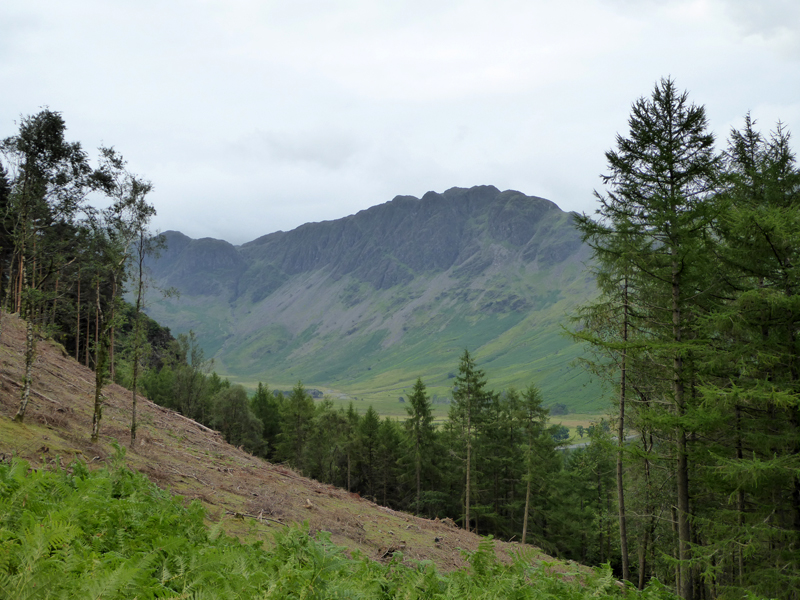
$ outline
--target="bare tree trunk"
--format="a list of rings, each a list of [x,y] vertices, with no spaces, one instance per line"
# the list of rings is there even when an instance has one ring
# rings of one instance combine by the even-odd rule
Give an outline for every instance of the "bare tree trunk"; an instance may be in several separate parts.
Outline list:
[[[58,294],[60,282],[60,277],[61,273],[59,271],[56,277],[55,286],[55,292],[53,300],[52,314],[49,320],[50,325],[54,325],[56,320]]]
[[[137,397],[140,362],[143,351],[143,346],[145,342],[142,338],[142,312],[144,300],[144,260],[146,252],[144,229],[140,229],[137,244],[137,292],[134,316],[134,336],[132,382],[132,402],[131,435],[131,448],[135,443],[138,425],[137,420]]]
[[[464,527],[466,531],[470,531],[470,505],[471,483],[471,410],[468,409],[467,418],[467,437],[466,460],[466,474],[465,497],[465,520]]]
[[[16,422],[23,422],[26,409],[29,401],[32,382],[32,368],[35,357],[35,338],[33,328],[33,313],[29,296],[19,310],[24,306],[27,320],[26,335],[25,366],[25,373],[23,379],[21,403],[19,408],[14,418]],[[23,289],[27,289],[27,282],[24,269],[20,271],[20,281]]]
[[[737,440],[737,459],[740,463],[743,459],[743,452],[741,434],[741,408],[737,405],[735,409]],[[740,488],[737,495],[737,501],[738,523],[740,532],[744,532],[744,491]],[[739,587],[743,585],[744,562],[743,547],[740,543],[738,546],[738,581]]]
[[[681,584],[680,593],[683,600],[693,600],[694,596],[692,571],[690,562],[691,558],[691,534],[688,471],[689,467],[687,437],[686,432],[682,425],[679,425],[677,436],[677,459],[676,480],[677,502],[677,519]],[[674,392],[678,404],[677,408],[679,416],[683,416],[685,411],[683,382],[679,379],[682,366],[682,359],[677,355],[674,360],[676,373],[676,378],[674,382]]]
[[[100,304],[100,282],[99,275],[96,284],[95,326],[94,336],[95,352],[95,369],[97,366],[97,348],[99,343],[100,333],[100,313],[101,309]]]
[[[644,589],[647,563],[647,553],[649,541],[649,532],[646,530],[640,541],[638,556],[639,560],[638,589],[640,590]]]
[[[19,264],[17,282],[17,293],[15,313],[22,315],[22,300],[23,284],[24,262],[24,244],[20,251],[19,260]]]
[[[75,344],[75,360],[79,362],[80,358],[80,347],[81,325],[81,292],[80,265],[78,268],[77,291],[76,327]]]
[[[649,523],[644,533],[640,548],[639,559],[639,576],[638,587],[640,590],[644,589],[647,569],[647,558],[648,544],[652,552],[655,542],[655,530],[656,524],[655,507],[653,504],[653,493],[649,459],[647,457],[653,446],[652,434],[648,432],[642,431],[641,437],[644,453],[645,500],[645,511],[649,518]],[[655,564],[655,560],[651,560],[651,564]]]
[[[103,331],[101,336],[99,331],[103,317],[100,301],[100,289],[99,278],[96,287],[96,326],[95,337],[96,341],[95,346],[95,389],[94,406],[92,422],[91,443],[97,443],[99,439],[100,424],[102,417],[102,412],[104,401],[104,397],[102,393],[106,378],[107,356],[107,332]]]
[[[530,503],[531,481],[531,473],[529,467],[526,489],[525,503],[523,519],[523,526],[521,543],[525,546],[527,538],[528,516]]]
[[[603,490],[600,465],[598,462],[597,467],[597,476],[598,494],[597,498],[599,515],[602,515],[602,510]],[[599,562],[602,563],[606,560],[604,553],[604,534],[606,530],[605,525],[602,521],[599,525],[599,545],[600,558]]]
[[[111,299],[112,303],[111,316],[110,320],[112,324],[110,330],[109,358],[110,372],[110,377],[111,381],[115,381],[115,368],[114,349],[115,329],[113,325],[114,319],[114,311],[116,292],[116,275],[114,275],[112,279],[112,294]]]
[[[415,463],[416,493],[416,513],[420,514],[421,481],[421,458],[419,438],[419,432],[418,430],[415,441]]]
[[[618,427],[618,445],[616,467],[617,490],[620,542],[620,549],[622,565],[622,578],[626,581],[630,580],[630,574],[624,492],[623,471],[623,462],[625,415],[626,387],[627,375],[626,371],[627,349],[623,345],[621,360],[620,385],[620,401]],[[624,279],[623,296],[623,344],[627,343],[628,331],[628,280],[626,275]]]
[[[90,307],[87,307],[86,337],[85,342],[85,365],[88,369],[89,365],[90,341],[91,322],[90,317]]]
[[[10,300],[12,285],[12,281],[14,273],[13,264],[14,264],[13,253],[9,261],[9,266],[8,281],[2,305],[2,310],[0,310],[0,336],[2,336],[3,322],[3,318],[7,312]]]
[[[23,422],[25,413],[30,397],[32,377],[32,366],[35,359],[35,340],[32,321],[28,320],[26,330],[25,374],[23,380],[23,386],[20,406],[14,418],[16,422]]]
[[[134,351],[133,361],[134,359],[132,377],[132,410],[130,436],[131,436],[131,447],[133,447],[135,443],[138,424],[137,423],[137,391],[139,368],[139,363],[140,357],[138,347]]]
[[[672,549],[674,559],[679,559],[678,523],[677,510],[674,504],[671,508],[671,524],[673,535],[673,539],[675,543]],[[681,570],[680,565],[676,562],[674,566],[675,589],[680,592],[681,588]]]
[[[140,344],[141,326],[140,312],[141,283],[140,286],[136,308],[134,334],[134,346],[132,376],[132,384],[131,388],[132,394],[132,410],[130,434],[131,436],[131,448],[135,443],[138,424],[137,421],[137,398],[139,370],[139,363],[141,359],[141,348]]]

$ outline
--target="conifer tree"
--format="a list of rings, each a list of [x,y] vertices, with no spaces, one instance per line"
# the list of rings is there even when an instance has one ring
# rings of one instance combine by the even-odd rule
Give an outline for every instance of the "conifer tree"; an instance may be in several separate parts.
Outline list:
[[[528,529],[528,519],[530,511],[531,490],[534,476],[535,468],[542,468],[546,454],[553,451],[552,438],[546,435],[548,410],[542,406],[542,400],[540,392],[534,385],[530,385],[523,393],[517,407],[517,417],[521,423],[524,434],[523,446],[524,450],[525,480],[526,486],[521,543],[526,544]]]
[[[426,392],[426,388],[422,380],[418,378],[408,399],[409,404],[406,408],[408,416],[404,424],[409,440],[408,446],[413,458],[415,493],[415,510],[418,514],[421,510],[422,473],[425,465],[431,462],[431,450],[434,432],[433,419],[431,404]]]
[[[484,372],[476,367],[474,360],[466,348],[461,356],[458,370],[452,394],[453,398],[448,417],[448,426],[457,438],[459,443],[463,449],[464,493],[464,529],[469,530],[471,517],[470,510],[473,493],[474,467],[475,458],[473,452],[477,435],[481,428],[490,396],[486,387],[487,383]]]
[[[398,474],[398,462],[401,454],[402,438],[402,430],[399,423],[386,416],[380,423],[378,434],[379,441],[377,462],[378,466],[378,481],[380,488],[380,500],[382,505],[399,508],[400,488]]]
[[[722,242],[718,254],[725,279],[724,301],[705,322],[710,346],[706,358],[710,371],[702,391],[703,409],[717,418],[719,429],[706,436],[713,442],[711,453],[716,459],[706,471],[706,487],[715,493],[716,503],[703,518],[703,534],[709,541],[705,550],[706,567],[720,588],[738,588],[777,598],[788,587],[798,589],[800,577],[790,565],[800,561],[800,419],[797,408],[800,386],[800,176],[790,144],[790,136],[780,123],[770,137],[763,137],[748,114],[743,130],[732,130],[726,155],[726,187],[721,199],[725,208],[718,222],[718,234]]]
[[[679,566],[679,593],[686,600],[695,598],[691,548],[692,544],[690,492],[690,439],[694,431],[697,366],[693,356],[693,343],[697,338],[697,322],[711,298],[712,283],[710,279],[711,227],[716,215],[713,197],[719,177],[719,160],[713,149],[714,139],[708,130],[704,107],[689,103],[687,93],[680,93],[671,79],[662,79],[654,88],[651,98],[641,98],[632,106],[629,137],[617,136],[617,149],[606,152],[610,173],[602,178],[607,186],[606,194],[596,194],[600,204],[598,221],[583,215],[576,222],[593,251],[602,271],[626,275],[626,294],[635,288],[648,298],[646,314],[641,315],[640,330],[648,332],[647,353],[650,357],[649,376],[665,382],[659,394],[670,410],[660,418],[664,437],[672,439]]]
[[[259,382],[255,393],[251,399],[251,408],[254,414],[262,423],[262,434],[263,444],[262,455],[267,458],[272,458],[274,454],[277,437],[280,431],[280,406],[282,398],[280,399],[270,391],[267,385]]]
[[[302,382],[298,381],[283,405],[283,413],[281,417],[281,432],[278,436],[277,455],[281,460],[288,460],[296,470],[302,472],[305,466],[304,457],[304,448],[312,428],[315,408],[313,399],[304,388]]]
[[[213,417],[210,424],[220,432],[229,444],[243,447],[247,452],[256,453],[263,443],[261,433],[263,426],[260,420],[252,412],[246,391],[242,385],[232,385],[221,390],[213,397]]]
[[[343,486],[341,468],[347,441],[347,418],[344,410],[334,410],[333,403],[330,399],[326,398],[315,404],[315,413],[312,431],[306,445],[308,475],[325,482]]]
[[[367,495],[376,500],[378,476],[377,472],[380,441],[380,418],[371,403],[364,415],[360,420],[357,432],[358,456],[357,464],[361,479],[361,487]]]
[[[351,400],[346,411],[345,438],[346,466],[346,488],[348,492],[352,492],[353,483],[352,479],[354,463],[358,445],[358,433],[362,419],[355,409]]]

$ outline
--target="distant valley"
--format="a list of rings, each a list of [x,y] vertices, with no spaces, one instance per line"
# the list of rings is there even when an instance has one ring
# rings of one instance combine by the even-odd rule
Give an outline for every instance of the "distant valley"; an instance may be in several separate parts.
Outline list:
[[[345,399],[397,404],[420,375],[437,403],[447,399],[460,354],[468,348],[486,374],[493,389],[539,385],[547,405],[562,403],[577,413],[603,409],[600,388],[573,362],[582,350],[563,334],[567,313],[594,293],[594,285],[585,266],[591,254],[572,225],[572,217],[547,200],[489,186],[426,193],[421,199],[405,195],[339,220],[306,224],[292,231],[271,233],[238,247],[217,239],[192,239],[176,231],[165,232],[168,248],[149,265],[158,286],[177,288],[180,298],[163,299],[152,292],[147,313],[179,334],[194,330],[218,373],[250,386],[260,381],[274,388],[289,389],[298,381]]]

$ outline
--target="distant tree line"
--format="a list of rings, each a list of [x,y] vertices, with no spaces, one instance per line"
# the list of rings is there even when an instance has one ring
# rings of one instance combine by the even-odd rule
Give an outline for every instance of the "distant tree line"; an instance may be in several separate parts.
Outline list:
[[[703,107],[691,103],[670,78],[658,82],[651,96],[634,102],[627,136],[618,135],[615,148],[605,153],[609,168],[596,217],[578,216],[577,224],[594,253],[599,295],[577,317],[576,337],[589,343],[595,354],[586,364],[615,388],[618,412],[615,457],[617,550],[623,578],[640,584],[653,573],[672,585],[683,598],[739,598],[751,593],[773,598],[800,598],[800,323],[800,176],[788,133],[781,123],[768,135],[762,134],[748,114],[742,129],[732,129],[725,151],[717,153]],[[629,432],[639,434],[633,442],[624,443]]]
[[[549,416],[537,387],[492,391],[484,374],[465,350],[453,381],[449,416],[441,426],[434,426],[431,400],[422,379],[418,379],[405,403],[407,419],[381,418],[370,404],[362,415],[353,406],[336,409],[330,399],[315,401],[299,381],[289,396],[260,383],[253,394],[215,374],[193,334],[179,336],[162,368],[148,370],[142,378],[142,391],[150,399],[220,431],[228,442],[273,462],[287,464],[305,476],[337,486],[383,505],[432,518],[447,518],[476,533],[535,544],[552,553],[589,564],[618,563],[619,552],[614,534],[613,491],[613,452],[608,424],[602,422],[586,429],[591,444],[568,452],[559,450],[566,437],[563,425],[549,425]]]

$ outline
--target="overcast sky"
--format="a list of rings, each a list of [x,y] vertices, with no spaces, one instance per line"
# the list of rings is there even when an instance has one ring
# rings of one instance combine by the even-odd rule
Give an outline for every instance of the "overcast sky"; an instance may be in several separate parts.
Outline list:
[[[115,146],[127,159],[131,170],[153,181],[158,230],[178,229],[193,237],[218,237],[238,244],[277,230],[290,230],[306,222],[340,218],[395,197],[483,184],[545,197],[567,210],[594,211],[592,194],[605,170],[604,152],[613,146],[616,133],[626,133],[630,106],[639,96],[648,96],[658,78],[671,76],[696,104],[704,104],[720,146],[749,110],[766,132],[780,119],[800,136],[800,2],[796,0],[548,0],[1,0],[0,5],[0,138],[14,134],[19,116],[33,114],[45,105],[64,114],[69,138],[92,151],[101,144]]]

